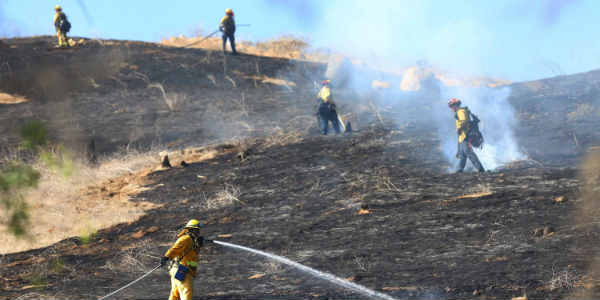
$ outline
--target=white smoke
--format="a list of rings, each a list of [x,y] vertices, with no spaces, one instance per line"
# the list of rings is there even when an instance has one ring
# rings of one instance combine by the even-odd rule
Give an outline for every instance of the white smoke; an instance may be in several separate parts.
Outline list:
[[[485,140],[483,149],[474,149],[486,169],[493,170],[515,160],[521,160],[526,157],[520,150],[514,135],[514,130],[518,123],[513,107],[508,100],[512,90],[508,87],[498,88],[447,87],[441,86],[442,101],[438,105],[434,105],[434,120],[437,120],[438,132],[440,136],[443,155],[456,167],[458,161],[455,157],[457,145],[457,137],[453,113],[444,102],[451,98],[459,98],[466,107],[481,120],[480,128]],[[467,166],[471,165],[468,161]]]

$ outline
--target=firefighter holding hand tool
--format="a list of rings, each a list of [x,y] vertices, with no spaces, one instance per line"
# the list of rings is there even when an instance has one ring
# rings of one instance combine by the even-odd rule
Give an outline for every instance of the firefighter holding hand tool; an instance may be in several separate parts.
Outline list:
[[[470,121],[471,117],[471,113],[467,107],[461,107],[461,101],[455,98],[451,98],[448,103],[449,108],[455,113],[456,125],[456,129],[458,136],[458,141],[456,158],[459,159],[459,164],[457,173],[463,172],[468,158],[476,169],[480,172],[484,172],[485,171],[475,152],[473,151],[473,147],[471,143],[470,130],[472,125]]]
[[[223,52],[226,53],[226,45],[228,38],[230,43],[232,53],[237,56],[237,52],[235,46],[235,37],[234,37],[236,29],[236,23],[235,25],[234,15],[233,11],[228,7],[225,12],[226,14],[221,20],[219,25],[219,29],[222,33],[222,42]]]
[[[191,300],[193,292],[193,280],[196,275],[198,264],[198,252],[204,243],[212,243],[212,240],[205,239],[200,234],[200,227],[203,225],[198,220],[192,219],[187,223],[182,232],[177,235],[178,239],[174,244],[165,254],[160,263],[160,267],[166,265],[168,261],[172,262],[169,269],[169,273],[171,277],[171,290],[169,300]]]
[[[336,134],[340,134],[341,130],[335,103],[334,104],[331,89],[331,80],[323,80],[321,84],[322,87],[317,96],[318,108],[317,114],[320,130],[323,135],[327,135],[329,126],[330,121]]]

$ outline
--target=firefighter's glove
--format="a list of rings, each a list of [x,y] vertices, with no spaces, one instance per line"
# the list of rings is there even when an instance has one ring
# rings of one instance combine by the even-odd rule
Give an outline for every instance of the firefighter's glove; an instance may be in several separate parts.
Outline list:
[[[160,265],[158,266],[162,267],[165,266],[169,259],[170,258],[165,256],[161,258]]]

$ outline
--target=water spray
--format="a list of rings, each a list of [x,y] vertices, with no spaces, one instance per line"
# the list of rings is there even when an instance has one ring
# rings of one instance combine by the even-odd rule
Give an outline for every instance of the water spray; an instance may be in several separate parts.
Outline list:
[[[212,241],[215,243],[224,246],[257,254],[279,262],[291,266],[304,272],[337,285],[361,294],[372,299],[396,300],[394,298],[386,294],[381,293],[351,282],[328,273],[314,269],[291,260],[284,257],[272,254],[262,251],[230,243],[218,241]]]

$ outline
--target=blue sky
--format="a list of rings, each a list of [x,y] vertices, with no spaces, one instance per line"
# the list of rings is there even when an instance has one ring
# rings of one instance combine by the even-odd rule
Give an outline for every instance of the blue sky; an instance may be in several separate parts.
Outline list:
[[[467,75],[484,75],[518,81],[575,73],[600,68],[600,1],[590,0],[405,0],[239,0],[235,1],[185,0],[162,1],[154,0],[66,0],[58,1],[24,0],[0,0],[0,34],[5,36],[53,34],[52,19],[54,5],[61,4],[73,24],[72,35],[91,37],[153,41],[182,34],[191,35],[201,28],[205,34],[214,30],[226,7],[234,9],[237,23],[249,23],[253,26],[239,28],[238,39],[261,40],[290,34],[308,38],[313,46],[335,49],[383,67],[405,67],[423,59],[444,69]]]

